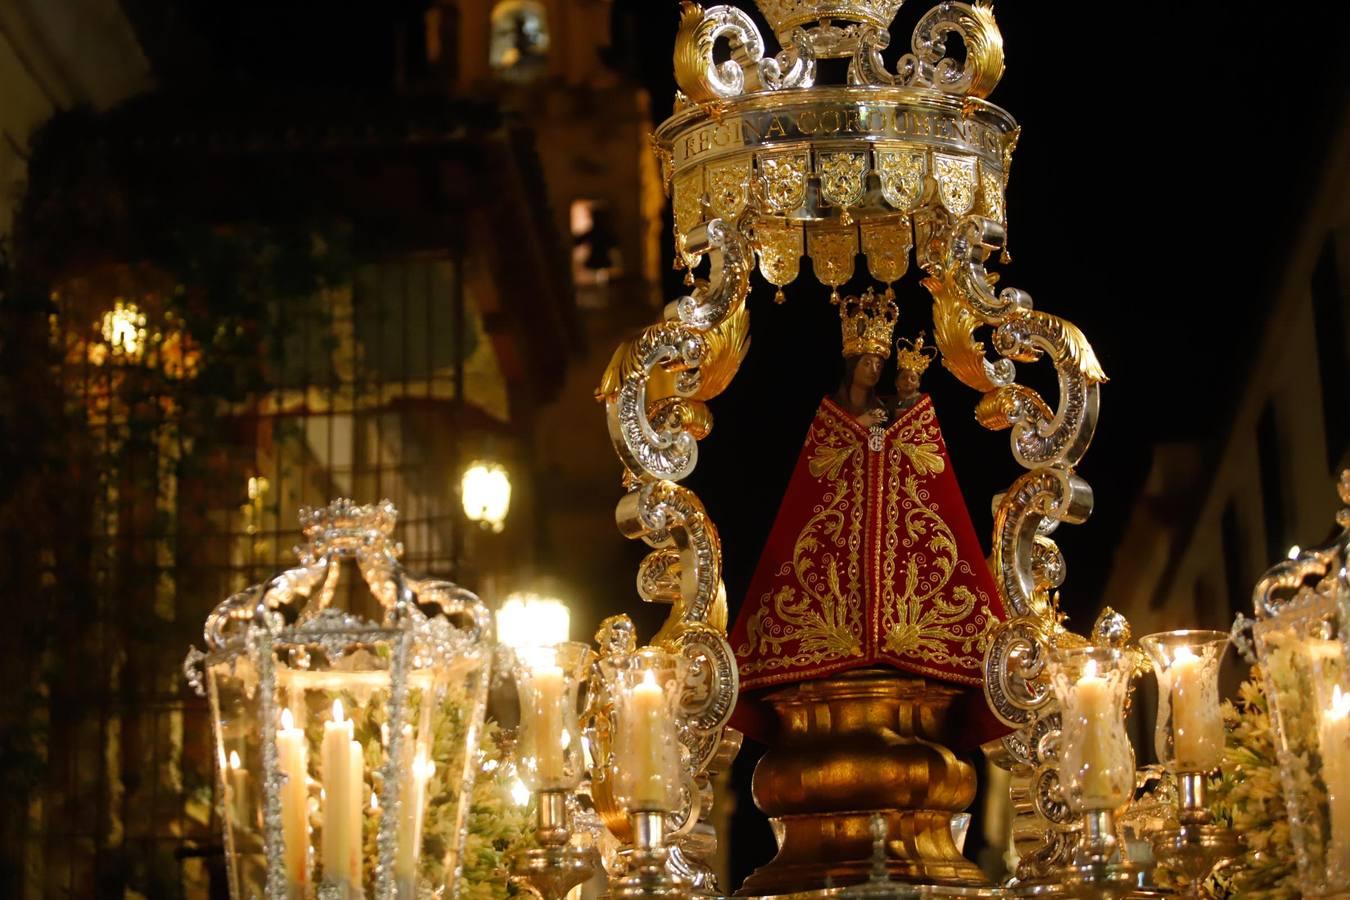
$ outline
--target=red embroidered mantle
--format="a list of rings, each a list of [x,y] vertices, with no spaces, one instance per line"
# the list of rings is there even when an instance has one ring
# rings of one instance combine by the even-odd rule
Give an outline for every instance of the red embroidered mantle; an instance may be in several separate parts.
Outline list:
[[[744,690],[807,680],[839,671],[881,664],[958,685],[982,685],[983,660],[993,628],[1006,617],[953,473],[932,402],[925,394],[885,430],[865,428],[828,398],[822,404],[813,421],[731,636]]]

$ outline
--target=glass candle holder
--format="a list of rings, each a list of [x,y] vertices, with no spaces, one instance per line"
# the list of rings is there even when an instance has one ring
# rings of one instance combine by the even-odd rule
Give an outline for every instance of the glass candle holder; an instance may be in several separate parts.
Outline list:
[[[1080,813],[1115,809],[1125,804],[1132,795],[1135,777],[1134,755],[1124,724],[1124,708],[1133,666],[1128,654],[1119,648],[1083,647],[1055,650],[1049,661],[1052,684],[1061,709],[1062,725],[1059,745],[1061,781],[1071,808]]]
[[[629,813],[670,811],[679,804],[683,769],[677,726],[679,701],[688,663],[682,656],[651,648],[645,648],[634,653],[604,660],[604,669],[614,695],[614,714],[610,768],[616,801]]]
[[[1220,707],[1218,686],[1219,666],[1230,641],[1228,633],[1197,630],[1178,630],[1145,636],[1139,641],[1153,661],[1159,689],[1154,748],[1159,758],[1173,773],[1213,771],[1222,763],[1225,735]]]
[[[516,650],[515,676],[519,694],[521,713],[517,751],[517,767],[522,780],[531,791],[571,791],[578,786],[584,768],[579,720],[579,695],[591,658],[590,647],[578,642],[567,642],[548,647],[529,647]]]

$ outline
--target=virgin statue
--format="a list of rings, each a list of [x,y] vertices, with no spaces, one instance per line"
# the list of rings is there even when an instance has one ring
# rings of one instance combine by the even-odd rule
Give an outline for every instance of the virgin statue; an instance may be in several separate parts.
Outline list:
[[[865,866],[867,821],[857,810],[879,810],[915,842],[910,851],[891,847],[892,873],[913,881],[971,884],[981,878],[947,837],[952,817],[974,797],[974,772],[945,746],[972,747],[1001,734],[981,692],[985,650],[1005,612],[959,488],[931,399],[919,391],[920,378],[935,354],[922,338],[897,345],[895,397],[883,398],[876,391],[891,350],[898,309],[891,296],[868,292],[840,303],[845,373],[838,392],[821,400],[731,634],[743,689],[734,725],[771,746],[753,781],[757,805],[781,822],[779,857],[748,881],[756,893],[770,893],[792,882],[850,877],[849,855]],[[861,832],[863,843],[851,846],[840,836]],[[917,784],[905,772],[927,772]]]

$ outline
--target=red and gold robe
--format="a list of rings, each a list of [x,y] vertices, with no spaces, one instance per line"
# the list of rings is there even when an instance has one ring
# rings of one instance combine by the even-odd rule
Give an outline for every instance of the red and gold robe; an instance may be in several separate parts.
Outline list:
[[[881,665],[946,682],[979,688],[983,680],[983,660],[993,629],[1006,615],[956,481],[930,397],[923,395],[888,426],[869,429],[827,397],[816,414],[731,635],[747,707],[755,706],[754,690],[811,679],[850,669]],[[738,710],[737,724],[753,736],[764,729],[761,709]],[[979,737],[985,738],[990,717],[983,714]],[[984,706],[981,690],[972,699]]]

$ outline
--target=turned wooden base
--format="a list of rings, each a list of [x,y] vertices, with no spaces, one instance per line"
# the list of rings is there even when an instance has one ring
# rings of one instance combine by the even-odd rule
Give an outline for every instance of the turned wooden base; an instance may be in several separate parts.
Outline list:
[[[891,877],[911,883],[972,887],[989,886],[980,869],[960,854],[951,832],[951,817],[971,804],[976,790],[975,771],[943,745],[947,713],[959,690],[924,679],[887,670],[866,669],[794,685],[765,697],[778,716],[779,730],[774,743],[755,769],[753,788],[756,805],[771,818],[780,849],[774,859],[751,875],[736,893],[748,896],[784,894],[857,883],[867,879],[872,849],[869,820],[876,811],[888,820],[888,860]]]

